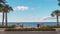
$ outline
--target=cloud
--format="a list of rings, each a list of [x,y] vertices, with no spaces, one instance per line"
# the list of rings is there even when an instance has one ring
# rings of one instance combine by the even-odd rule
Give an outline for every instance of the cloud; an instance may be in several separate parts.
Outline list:
[[[41,18],[40,17],[40,22],[55,22],[56,21],[56,17],[46,16]]]
[[[30,8],[26,6],[18,6],[13,9],[15,10],[23,10],[21,11],[27,10]]]
[[[44,20],[51,20],[56,19],[56,17],[48,16],[47,16],[42,19]]]
[[[1,16],[3,14],[1,13],[0,13]]]
[[[30,15],[24,16],[23,17],[15,17],[15,16],[11,18],[12,17],[8,18],[8,22],[56,22],[56,17],[52,17],[52,16],[39,17],[39,16],[35,16],[30,14]],[[59,18],[59,22],[60,22],[60,18]],[[14,17],[15,17],[15,18]]]
[[[37,17],[32,15],[29,15],[25,16],[21,18],[22,17],[13,18],[9,18],[9,20],[7,21],[12,22],[56,22],[56,17],[47,16],[45,17],[40,18],[42,17]]]
[[[25,6],[17,6],[12,9],[16,11],[17,10],[23,11],[28,10],[35,10],[36,8]]]

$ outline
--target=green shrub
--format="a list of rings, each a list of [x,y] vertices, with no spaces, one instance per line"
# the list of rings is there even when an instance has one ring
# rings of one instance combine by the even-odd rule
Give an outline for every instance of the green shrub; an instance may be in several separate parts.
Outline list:
[[[47,26],[47,28],[60,28],[60,26]]]
[[[57,30],[53,29],[48,28],[50,29],[45,29],[37,28],[39,29],[35,28],[30,28],[18,29],[14,29],[8,28],[10,29],[5,29],[5,31],[55,31]]]
[[[14,28],[16,26],[12,25],[14,26],[0,26],[0,28]]]

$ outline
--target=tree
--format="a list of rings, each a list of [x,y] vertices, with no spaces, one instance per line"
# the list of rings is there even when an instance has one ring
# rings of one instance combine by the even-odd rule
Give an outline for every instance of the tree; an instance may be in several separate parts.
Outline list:
[[[5,16],[6,27],[7,25],[7,13],[12,10],[13,10],[11,6],[10,8],[10,6],[6,4],[6,0],[0,0],[0,12],[4,13],[3,14],[2,19],[2,26],[4,26],[4,18]]]
[[[3,13],[2,20],[2,26],[4,26],[4,13],[2,10],[3,5],[7,2],[4,0],[0,0],[0,12],[2,12]]]
[[[13,11],[12,7],[10,7],[10,6],[6,4],[7,5],[3,6],[3,9],[2,9],[5,14],[5,21],[7,27],[7,13],[10,13],[8,12]]]
[[[6,0],[0,0],[0,4],[1,3],[5,4],[6,2]]]
[[[52,16],[54,17],[56,14],[57,22],[57,27],[59,24],[58,15],[59,17],[58,13],[60,13],[60,11],[58,10],[56,10],[52,12],[51,15]]]
[[[58,0],[58,4],[60,7],[60,0]]]

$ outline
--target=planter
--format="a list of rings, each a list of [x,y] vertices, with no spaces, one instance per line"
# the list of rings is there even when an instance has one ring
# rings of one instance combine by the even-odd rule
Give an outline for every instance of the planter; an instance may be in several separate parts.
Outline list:
[[[5,29],[5,31],[57,31],[54,29],[43,29],[37,28],[39,29],[34,28],[30,28],[18,29],[13,29],[9,28],[11,29]]]

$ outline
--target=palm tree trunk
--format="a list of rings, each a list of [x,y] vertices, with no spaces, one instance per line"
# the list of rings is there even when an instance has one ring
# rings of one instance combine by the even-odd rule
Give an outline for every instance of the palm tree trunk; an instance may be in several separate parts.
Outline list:
[[[7,11],[5,14],[5,21],[7,27]]]
[[[57,15],[57,26],[59,26],[59,22],[58,17]]]
[[[2,17],[2,26],[4,26],[4,12],[1,14],[3,14]]]

